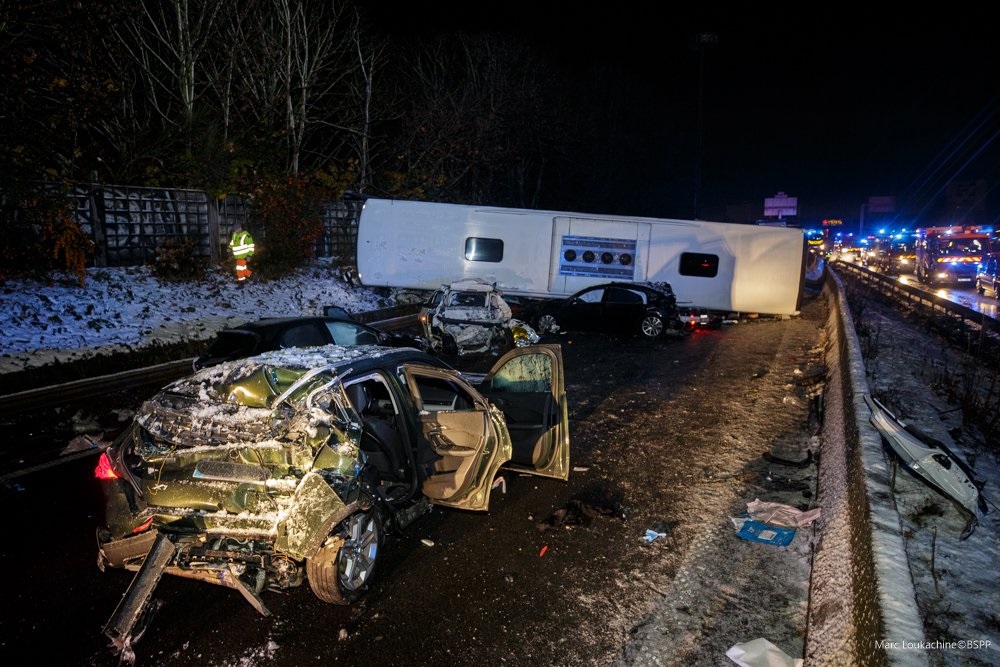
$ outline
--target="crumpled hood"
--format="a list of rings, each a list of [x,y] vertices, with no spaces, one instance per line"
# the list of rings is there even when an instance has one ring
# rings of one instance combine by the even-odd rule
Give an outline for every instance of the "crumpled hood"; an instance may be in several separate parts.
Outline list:
[[[281,369],[265,364],[237,363],[210,368],[172,383],[151,399],[144,402],[136,417],[136,422],[162,445],[167,443],[189,447],[208,444],[219,445],[253,442],[276,438],[280,435],[277,428],[280,424],[270,404],[278,394],[278,390],[300,376],[301,372]]]
[[[162,394],[145,402],[136,418],[136,422],[145,429],[152,438],[164,444],[192,447],[210,443],[216,446],[260,441],[277,437],[274,427],[276,424],[270,409],[249,407],[232,403],[208,402],[201,398]]]

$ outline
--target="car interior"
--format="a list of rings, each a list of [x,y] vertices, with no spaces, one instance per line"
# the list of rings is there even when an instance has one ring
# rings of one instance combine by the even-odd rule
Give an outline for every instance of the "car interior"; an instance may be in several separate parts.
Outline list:
[[[399,429],[396,410],[389,390],[380,376],[372,375],[344,387],[349,399],[362,420],[363,432],[360,446],[372,464],[384,478],[402,482],[407,480],[406,470],[409,463]]]

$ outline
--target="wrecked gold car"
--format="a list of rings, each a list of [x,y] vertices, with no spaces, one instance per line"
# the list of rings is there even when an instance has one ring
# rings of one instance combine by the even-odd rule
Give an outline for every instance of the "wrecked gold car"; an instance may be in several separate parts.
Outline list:
[[[289,589],[307,582],[316,596],[329,603],[349,604],[361,597],[377,568],[384,536],[407,526],[435,504],[470,511],[487,511],[494,478],[501,467],[566,481],[569,471],[569,435],[561,350],[556,344],[519,347],[502,356],[478,384],[428,353],[416,349],[332,346],[283,350],[213,366],[168,385],[139,409],[132,425],[101,456],[96,470],[106,498],[105,525],[98,530],[99,566],[137,571],[133,583],[103,630],[121,652],[130,651],[154,588],[164,573],[237,589],[261,614],[269,614],[260,594],[266,589]]]

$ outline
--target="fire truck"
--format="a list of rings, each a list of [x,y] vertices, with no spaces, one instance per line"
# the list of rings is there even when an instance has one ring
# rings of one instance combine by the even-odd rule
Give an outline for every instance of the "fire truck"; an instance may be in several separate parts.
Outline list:
[[[920,281],[928,285],[949,284],[975,284],[978,265],[985,255],[990,252],[990,230],[977,226],[924,227],[917,230],[915,266],[915,273]]]

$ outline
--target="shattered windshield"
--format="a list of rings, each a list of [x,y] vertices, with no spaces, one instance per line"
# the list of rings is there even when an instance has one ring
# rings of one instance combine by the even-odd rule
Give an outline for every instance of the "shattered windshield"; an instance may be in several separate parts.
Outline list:
[[[447,306],[466,307],[483,307],[487,306],[487,293],[483,292],[455,292],[450,295]]]

